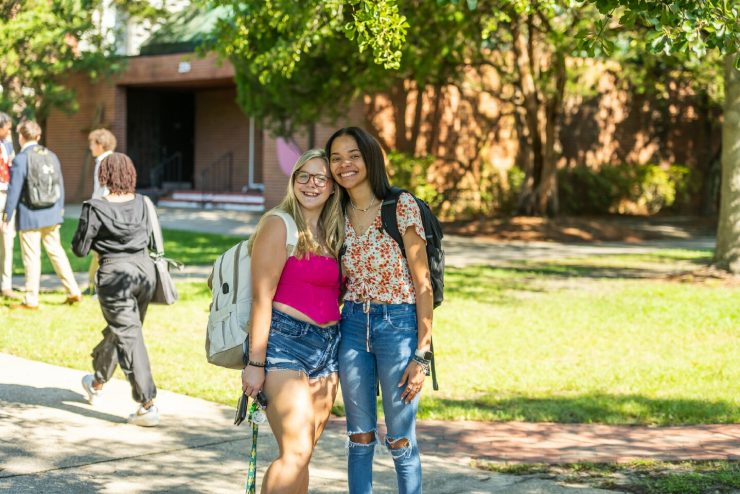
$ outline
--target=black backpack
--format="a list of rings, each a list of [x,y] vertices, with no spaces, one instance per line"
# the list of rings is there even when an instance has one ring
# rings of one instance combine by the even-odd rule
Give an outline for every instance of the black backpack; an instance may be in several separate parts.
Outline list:
[[[420,210],[426,238],[426,249],[433,292],[434,309],[438,307],[443,301],[444,281],[444,270],[445,264],[442,243],[443,233],[440,223],[426,202],[411,194],[415,200]],[[410,194],[408,191],[396,187],[392,187],[389,194],[384,199],[381,208],[381,219],[384,230],[397,242],[404,257],[406,257],[404,242],[398,227],[396,206],[399,196],[405,192]]]
[[[38,145],[31,148],[27,154],[27,170],[24,199],[25,205],[31,209],[43,209],[52,207],[61,198],[61,186],[62,182],[60,166],[54,154],[45,147]]]
[[[411,194],[414,198],[420,210],[426,239],[426,250],[429,264],[429,268],[432,287],[434,308],[438,307],[443,302],[444,282],[444,271],[445,263],[442,245],[443,232],[440,223],[426,202]],[[381,208],[381,219],[384,230],[397,242],[404,257],[406,257],[404,242],[398,227],[397,216],[397,202],[400,195],[407,191],[393,186],[388,195],[384,198]],[[439,389],[436,374],[435,360],[433,355],[431,363],[431,372],[434,391]],[[432,339],[430,348],[433,354],[434,350]]]

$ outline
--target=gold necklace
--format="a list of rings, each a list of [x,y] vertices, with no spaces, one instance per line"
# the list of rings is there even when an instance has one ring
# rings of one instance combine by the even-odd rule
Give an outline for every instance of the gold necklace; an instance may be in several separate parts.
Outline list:
[[[374,195],[373,198],[371,202],[365,209],[357,207],[350,198],[350,204],[353,210],[362,212],[366,212],[369,211],[372,206],[375,205],[376,199]]]

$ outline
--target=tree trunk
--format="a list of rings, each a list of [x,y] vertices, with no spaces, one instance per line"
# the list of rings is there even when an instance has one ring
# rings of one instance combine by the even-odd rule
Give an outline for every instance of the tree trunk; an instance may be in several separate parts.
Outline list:
[[[740,71],[736,70],[733,65],[735,59],[739,53],[725,55],[725,95],[724,118],[722,134],[722,173],[720,199],[720,210],[717,237],[717,246],[714,260],[716,265],[735,274],[740,274]]]
[[[434,108],[430,115],[430,132],[427,141],[427,145],[426,154],[429,155],[435,154],[437,147],[439,135],[439,130],[441,115],[441,103],[443,98],[442,89],[442,84],[438,82],[434,87]]]
[[[555,87],[553,92],[546,104],[545,129],[545,139],[542,177],[536,193],[538,202],[537,209],[540,214],[546,213],[551,216],[557,215],[559,207],[557,196],[557,159],[555,151],[555,146],[559,131],[559,123],[565,88],[566,76],[565,57],[560,53],[554,53],[553,58],[555,81]]]
[[[390,88],[390,98],[393,106],[395,131],[396,135],[395,142],[395,149],[406,153],[413,154],[413,150],[410,147],[410,141],[407,137],[406,115],[408,94],[407,94],[403,80],[399,80]]]
[[[416,84],[416,98],[414,112],[414,118],[411,130],[411,137],[409,146],[415,156],[417,152],[417,142],[419,137],[422,120],[423,102],[424,88]]]
[[[519,87],[523,97],[524,107],[524,121],[528,134],[527,142],[531,150],[531,167],[525,170],[526,174],[522,191],[517,209],[519,214],[532,215],[539,215],[544,214],[544,210],[539,209],[538,193],[542,180],[542,175],[544,167],[543,137],[541,131],[541,107],[540,96],[537,89],[534,71],[534,61],[532,57],[533,34],[530,21],[528,33],[522,32],[519,21],[515,19],[512,29],[514,41],[512,46],[515,54]]]

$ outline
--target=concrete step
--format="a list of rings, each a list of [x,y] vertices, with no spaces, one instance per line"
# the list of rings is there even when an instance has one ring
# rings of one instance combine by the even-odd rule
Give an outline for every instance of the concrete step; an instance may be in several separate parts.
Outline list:
[[[256,212],[260,212],[264,211],[264,196],[258,192],[248,192],[244,193],[232,192],[222,193],[186,190],[179,190],[161,198],[158,203],[158,207],[169,208],[210,209],[217,209]]]

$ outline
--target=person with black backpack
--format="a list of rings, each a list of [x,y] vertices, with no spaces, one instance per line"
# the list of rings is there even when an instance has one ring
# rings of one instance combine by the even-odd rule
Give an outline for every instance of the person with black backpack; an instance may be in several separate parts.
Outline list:
[[[387,432],[383,442],[390,452],[395,465],[399,493],[408,494],[422,492],[422,470],[416,435],[416,416],[420,395],[431,366],[432,313],[435,299],[430,270],[429,242],[423,219],[423,208],[412,194],[391,188],[386,172],[384,156],[379,143],[368,132],[356,127],[348,127],[336,131],[325,144],[333,177],[346,192],[343,203],[346,215],[344,252],[340,260],[347,280],[340,326],[339,369],[340,381],[347,420],[349,493],[372,493],[372,469],[375,446],[378,442],[376,404],[376,389],[379,382]],[[393,238],[400,233],[402,245]],[[437,297],[441,302],[441,285]]]
[[[22,303],[10,305],[12,309],[38,309],[41,269],[41,246],[42,242],[55,271],[59,277],[67,293],[66,304],[72,305],[82,300],[81,292],[60,239],[60,225],[63,221],[64,189],[60,163],[56,155],[45,147],[37,144],[42,132],[40,126],[35,121],[27,120],[16,126],[21,150],[15,157],[10,172],[10,180],[3,217],[5,228],[9,220],[15,213],[16,229],[19,233],[22,257],[25,273],[25,298]]]

